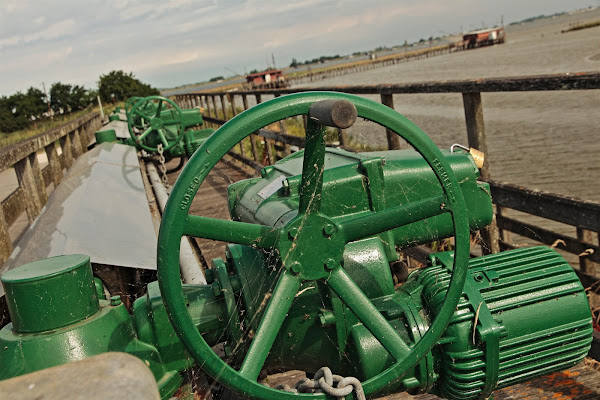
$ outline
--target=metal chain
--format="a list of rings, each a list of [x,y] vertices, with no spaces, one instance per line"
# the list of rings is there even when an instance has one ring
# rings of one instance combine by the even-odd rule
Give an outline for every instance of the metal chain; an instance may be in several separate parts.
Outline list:
[[[366,400],[365,395],[360,381],[354,377],[344,377],[333,374],[328,367],[323,367],[317,371],[312,380],[306,379],[301,380],[292,388],[286,384],[276,386],[275,388],[289,392],[296,393],[325,393],[331,396],[336,397],[341,400],[346,396],[354,391],[356,394],[356,400]]]
[[[158,152],[159,156],[158,158],[159,160],[159,169],[161,174],[161,178],[165,187],[169,189],[169,185],[166,172],[167,170],[165,163],[165,159],[164,155],[163,144],[159,143],[157,147]]]

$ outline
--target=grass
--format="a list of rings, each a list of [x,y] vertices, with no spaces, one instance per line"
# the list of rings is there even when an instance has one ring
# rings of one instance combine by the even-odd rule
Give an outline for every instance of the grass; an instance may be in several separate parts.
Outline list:
[[[39,135],[47,131],[67,123],[84,115],[90,112],[99,111],[99,107],[97,106],[92,108],[88,108],[68,114],[55,116],[53,119],[46,119],[38,121],[34,121],[28,129],[6,133],[0,132],[0,149],[18,143],[22,142]],[[115,105],[103,104],[103,110],[105,115],[109,115],[114,110],[116,106],[124,107],[124,103],[120,102]]]

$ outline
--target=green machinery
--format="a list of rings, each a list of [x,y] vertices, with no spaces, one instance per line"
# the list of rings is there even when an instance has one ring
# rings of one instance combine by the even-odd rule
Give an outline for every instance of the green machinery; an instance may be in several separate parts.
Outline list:
[[[471,155],[465,152],[441,152],[422,131],[395,111],[369,100],[339,93],[301,93],[267,101],[235,117],[204,142],[185,167],[173,189],[162,220],[158,246],[158,281],[150,284],[145,296],[136,300],[131,317],[117,296],[107,300],[95,284],[86,256],[62,256],[16,268],[2,277],[13,322],[0,331],[0,380],[107,351],[125,351],[142,358],[154,373],[164,399],[183,381],[178,373],[196,364],[224,386],[250,398],[326,399],[325,393],[297,394],[271,388],[256,381],[260,374],[298,368],[310,375],[325,365],[337,374],[357,377],[367,397],[398,391],[431,392],[450,399],[488,399],[494,390],[577,364],[587,355],[592,337],[591,313],[583,287],[567,262],[551,248],[535,247],[470,258],[470,232],[489,224],[493,216],[488,184],[477,182],[478,170]],[[190,203],[202,182],[221,157],[244,137],[268,124],[296,115],[308,115],[306,148],[261,171],[263,176],[230,185],[229,205],[232,221],[189,215]],[[416,151],[352,153],[324,147],[324,126],[349,127],[359,117],[374,121],[401,135]],[[181,236],[193,236],[229,242],[225,259],[215,259],[206,274],[207,285],[183,285],[179,274],[179,253]],[[395,280],[399,265],[397,249],[452,236],[456,239],[454,251],[431,254],[427,267]],[[217,355],[211,347],[222,343],[225,355]]]
[[[200,109],[181,109],[170,99],[159,96],[150,96],[145,98],[132,97],[127,100],[125,106],[129,131],[134,145],[139,148],[151,153],[163,151],[167,160],[178,157],[190,156],[203,142],[209,136],[213,133],[214,129],[189,129],[203,124],[203,119]]]

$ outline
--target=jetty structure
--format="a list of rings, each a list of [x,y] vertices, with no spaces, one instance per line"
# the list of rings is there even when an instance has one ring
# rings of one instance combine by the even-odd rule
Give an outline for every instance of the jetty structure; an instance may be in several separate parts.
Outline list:
[[[496,181],[489,164],[482,98],[483,93],[545,91],[600,91],[600,72],[451,81],[333,87],[259,88],[228,92],[198,92],[133,100],[107,118],[95,111],[28,141],[0,150],[0,172],[14,169],[18,187],[0,202],[0,261],[2,329],[0,335],[0,393],[23,399],[42,393],[60,396],[75,381],[90,393],[148,399],[193,396],[242,396],[260,399],[291,398],[325,399],[334,396],[376,397],[381,393],[394,393],[394,399],[456,399],[545,397],[584,399],[600,396],[599,347],[600,204]],[[461,94],[466,126],[463,143],[440,151],[419,129],[393,110],[395,94]],[[385,125],[386,151],[357,153],[348,139],[348,131],[359,117]],[[507,209],[570,226],[577,234],[570,236],[506,215]],[[297,388],[301,392],[318,383],[325,393],[295,393],[275,385],[299,380],[298,370],[315,377]],[[529,238],[541,246],[514,249],[511,234]],[[302,128],[300,136],[287,131],[291,118]],[[335,389],[332,371],[349,377]],[[22,235],[14,231],[20,217],[29,225]],[[417,150],[400,149],[399,134]],[[558,253],[576,255],[577,261],[571,265]],[[454,238],[450,248],[439,248],[446,238]],[[398,194],[397,187],[412,188]]]

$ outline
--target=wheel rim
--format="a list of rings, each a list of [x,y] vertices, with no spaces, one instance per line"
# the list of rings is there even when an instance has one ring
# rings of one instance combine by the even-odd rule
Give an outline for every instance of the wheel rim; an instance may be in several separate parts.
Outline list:
[[[211,350],[193,324],[184,303],[179,272],[179,245],[182,236],[199,236],[261,247],[279,247],[284,229],[293,229],[293,223],[282,229],[265,226],[228,221],[211,222],[202,217],[188,215],[191,202],[201,183],[223,155],[247,135],[265,126],[284,118],[308,113],[311,103],[327,99],[348,100],[355,104],[359,116],[376,122],[399,134],[421,154],[433,170],[445,193],[441,206],[444,212],[450,212],[454,223],[456,244],[453,274],[444,304],[424,337],[409,350],[404,342],[398,343],[383,339],[385,335],[399,336],[375,308],[375,320],[361,316],[360,308],[373,312],[374,307],[341,267],[333,266],[331,277],[326,281],[336,293],[344,291],[343,300],[352,311],[358,311],[361,322],[378,333],[374,335],[396,359],[396,363],[375,377],[362,383],[366,395],[374,393],[399,379],[428,353],[443,333],[459,300],[465,282],[469,252],[469,232],[466,208],[458,183],[445,159],[435,145],[418,127],[396,112],[378,103],[362,98],[341,93],[309,92],[280,97],[261,104],[235,117],[220,128],[219,133],[210,137],[192,157],[182,172],[169,198],[159,233],[158,256],[158,276],[164,302],[174,328],[190,353],[207,372],[220,382],[244,395],[268,400],[274,396],[296,398],[300,395],[278,391],[259,384],[253,378],[257,376],[267,355],[262,351],[251,352],[256,340],[268,345],[273,341],[278,332],[253,339],[246,359],[238,372],[226,364]],[[276,299],[285,312],[277,312],[276,307],[267,307],[260,324],[269,320],[273,326],[280,326],[294,298],[288,294],[296,292],[303,278],[312,279],[311,271],[293,274],[293,265],[285,265],[269,304]],[[418,212],[418,208],[425,207],[429,213],[440,199],[428,199],[432,204],[420,204],[396,212]],[[341,231],[345,233],[342,241],[353,240],[356,229],[346,225]],[[355,228],[365,221],[357,221]],[[325,396],[310,394],[312,398]]]

